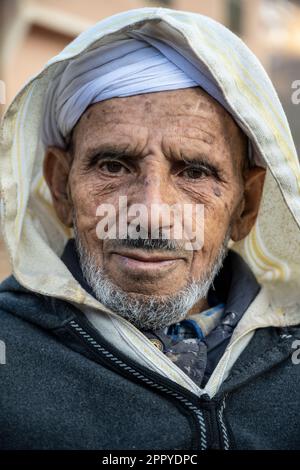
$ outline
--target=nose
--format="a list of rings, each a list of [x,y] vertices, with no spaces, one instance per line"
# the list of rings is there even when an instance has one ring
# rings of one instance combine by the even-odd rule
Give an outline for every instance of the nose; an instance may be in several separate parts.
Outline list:
[[[170,210],[173,205],[178,202],[176,199],[176,192],[172,186],[170,171],[168,162],[156,157],[145,159],[140,174],[137,179],[137,183],[130,204],[128,216],[128,222],[132,224],[134,221],[135,210],[138,209],[139,214],[137,222],[140,226],[140,230],[145,232],[155,238],[159,238],[162,232],[167,233],[172,230],[174,222],[174,215]]]

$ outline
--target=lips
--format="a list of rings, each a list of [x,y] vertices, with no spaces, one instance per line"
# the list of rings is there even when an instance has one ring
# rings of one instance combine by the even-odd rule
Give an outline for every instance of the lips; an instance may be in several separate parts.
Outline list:
[[[114,254],[135,260],[147,263],[148,262],[156,262],[173,261],[180,258],[172,256],[165,256],[160,254],[158,255],[149,254],[145,253],[125,251],[123,252],[119,251],[121,252],[113,252]]]
[[[172,256],[171,254],[161,254],[147,253],[136,250],[134,251],[124,251],[112,252],[111,254],[118,265],[122,271],[126,271],[128,274],[141,273],[148,273],[148,274],[161,272],[162,273],[173,269],[177,266],[178,262],[182,261],[182,258]]]

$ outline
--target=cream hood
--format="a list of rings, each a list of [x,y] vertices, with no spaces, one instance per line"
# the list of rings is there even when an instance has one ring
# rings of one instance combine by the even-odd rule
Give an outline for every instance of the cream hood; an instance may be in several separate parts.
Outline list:
[[[64,299],[79,304],[104,310],[103,306],[81,288],[60,259],[65,243],[73,233],[61,225],[55,214],[48,189],[42,174],[44,151],[40,139],[40,126],[45,92],[49,83],[69,60],[113,39],[120,39],[134,31],[143,34],[144,38],[155,36],[166,42],[171,42],[192,61],[200,61],[222,91],[224,98],[236,120],[251,140],[256,158],[264,162],[267,167],[267,174],[262,203],[256,224],[247,238],[233,246],[245,259],[259,280],[271,293],[277,307],[300,305],[300,167],[287,120],[274,88],[264,70],[256,58],[240,39],[223,26],[211,19],[201,15],[160,8],[145,8],[122,13],[99,22],[75,39],[63,51],[48,62],[38,75],[29,80],[17,95],[6,112],[1,125],[0,160],[1,215],[4,237],[9,253],[15,277],[22,285],[35,292]]]

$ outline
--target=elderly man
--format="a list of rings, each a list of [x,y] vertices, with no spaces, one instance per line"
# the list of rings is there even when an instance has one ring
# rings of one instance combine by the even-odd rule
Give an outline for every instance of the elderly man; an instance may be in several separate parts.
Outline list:
[[[245,45],[226,28],[204,16],[164,9],[150,8],[123,13],[99,23],[76,39],[21,90],[10,107],[3,122],[1,145],[1,188],[3,196],[3,228],[14,271],[0,286],[0,338],[5,346],[5,359],[1,365],[0,449],[300,449],[299,393],[300,371],[298,348],[300,344],[299,272],[300,174],[297,157],[285,115],[266,73]]]

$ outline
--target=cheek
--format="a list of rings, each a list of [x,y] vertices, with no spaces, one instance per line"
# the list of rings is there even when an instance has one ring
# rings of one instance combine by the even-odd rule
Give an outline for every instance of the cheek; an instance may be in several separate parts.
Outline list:
[[[208,206],[214,204],[214,199],[217,197],[214,193],[214,186],[213,182],[207,179],[201,182],[196,183],[192,181],[188,181],[181,179],[177,179],[176,184],[177,193],[177,197],[187,202],[192,203],[204,204]]]
[[[193,255],[193,259],[191,267],[191,274],[193,278],[198,279],[203,277],[211,268],[215,261],[220,249],[223,242],[225,236],[226,230],[219,229],[217,232],[212,230],[206,230],[204,238],[204,244],[202,248],[198,251],[194,251]]]
[[[204,244],[208,251],[218,249],[221,245],[229,228],[232,223],[236,207],[237,196],[233,196],[232,194],[224,194],[220,197],[214,197],[210,202],[210,204],[205,205],[204,212],[204,238],[205,236]]]
[[[71,188],[73,207],[76,214],[76,223],[79,236],[83,244],[88,252],[95,254],[96,252],[100,254],[101,253],[101,249],[99,245],[100,241],[97,236],[96,228],[98,220],[96,216],[96,211],[97,205],[90,190],[89,185],[84,184],[79,180],[73,179]]]
[[[76,211],[78,222],[83,224],[86,226],[92,225],[93,227],[98,222],[99,218],[96,214],[98,207],[102,204],[111,204],[115,206],[118,202],[119,192],[120,185],[115,182],[106,181],[96,176],[77,175],[72,177],[70,182],[71,186],[72,199],[74,207]]]
[[[234,209],[233,200],[228,199],[225,200],[220,197],[213,197],[208,204],[204,204],[204,246],[199,250],[193,252],[193,260],[191,269],[191,273],[195,278],[199,278],[203,276],[211,266],[215,260],[222,245],[232,219],[232,214]]]

